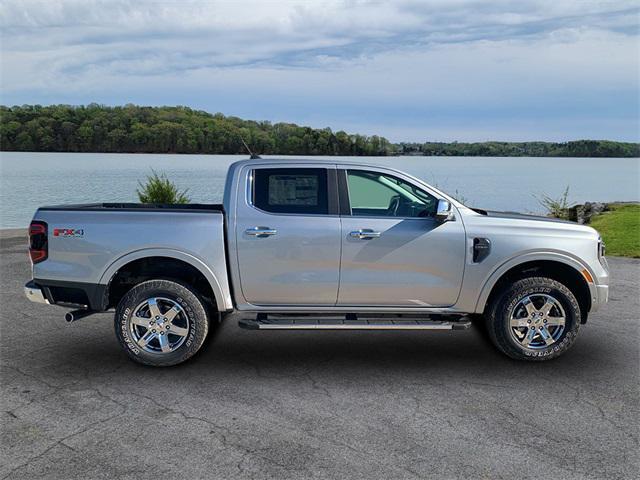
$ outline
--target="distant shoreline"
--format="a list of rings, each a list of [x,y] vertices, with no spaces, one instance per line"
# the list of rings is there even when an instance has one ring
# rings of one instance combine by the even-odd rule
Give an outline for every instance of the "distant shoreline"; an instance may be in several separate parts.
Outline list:
[[[443,142],[428,140],[421,142],[392,142],[382,136],[334,131],[330,128],[313,128],[292,123],[248,120],[219,113],[214,114],[185,107],[153,107],[128,104],[114,107],[96,104],[75,106],[67,105],[26,105],[9,107],[0,105],[0,143],[4,151],[86,153],[213,154],[249,154],[249,150],[260,155],[367,156],[387,157],[400,155],[419,156],[551,157],[640,158],[640,143],[615,141],[603,139],[593,140],[584,139],[561,142],[527,141],[523,142],[488,141],[476,142]],[[425,127],[425,138],[430,134]]]
[[[26,242],[27,240],[27,228],[0,228],[0,239],[11,238],[19,237],[24,236]]]
[[[262,154],[263,157],[279,157],[283,158],[292,157],[307,157],[328,158],[351,157],[388,158],[407,157],[418,158],[422,157],[429,158],[435,158],[439,157],[446,158],[520,158],[524,159],[531,158],[565,158],[569,159],[590,158],[604,158],[621,159],[625,158],[636,159],[640,159],[640,155],[636,156],[579,156],[527,155],[428,155],[404,154],[404,153],[384,155],[348,155],[318,154],[314,155],[308,154],[285,154],[271,153],[269,154]],[[0,154],[9,153],[42,154],[97,154],[120,155],[159,155],[182,156],[196,156],[200,155],[211,156],[235,156],[249,159],[249,155],[245,153],[195,153],[173,152],[116,152],[94,151],[32,151],[0,150]]]

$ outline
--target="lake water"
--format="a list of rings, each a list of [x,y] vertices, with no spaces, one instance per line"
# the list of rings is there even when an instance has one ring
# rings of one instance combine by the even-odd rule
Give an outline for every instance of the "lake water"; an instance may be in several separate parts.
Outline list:
[[[180,188],[188,188],[193,202],[208,203],[219,203],[222,199],[225,175],[230,164],[247,156],[220,155],[106,154],[51,153],[24,153],[2,152],[0,156],[0,228],[26,227],[37,207],[41,205],[121,201],[126,202],[137,201],[136,190],[138,180],[144,180],[152,168],[159,172],[165,172]],[[526,212],[538,212],[542,210],[535,196],[544,194],[559,197],[566,186],[570,187],[570,200],[575,203],[587,201],[640,201],[640,159],[596,158],[461,157],[335,157],[336,161],[345,159],[388,166],[405,171],[455,196],[456,191],[466,199],[468,205],[482,208]],[[314,158],[280,156],[276,158]]]

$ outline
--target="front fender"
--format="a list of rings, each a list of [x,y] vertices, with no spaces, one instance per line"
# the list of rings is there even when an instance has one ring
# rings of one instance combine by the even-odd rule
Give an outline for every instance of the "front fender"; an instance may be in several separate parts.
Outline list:
[[[549,251],[539,252],[539,251],[519,255],[508,260],[501,264],[493,270],[484,283],[476,303],[475,309],[475,313],[482,313],[491,292],[494,287],[503,275],[513,268],[525,263],[535,261],[554,261],[562,263],[572,267],[582,275],[582,270],[587,270],[593,279],[597,277],[594,271],[585,263],[581,260],[565,252]],[[590,293],[592,305],[597,302],[597,290],[596,285],[592,282],[587,282]]]
[[[133,261],[149,257],[167,257],[182,261],[192,266],[201,272],[209,282],[213,291],[217,305],[222,306],[224,310],[231,310],[233,306],[230,291],[223,289],[217,276],[226,275],[226,272],[213,272],[203,261],[192,255],[175,249],[157,248],[150,248],[134,251],[120,257],[111,263],[103,273],[99,281],[100,284],[109,284],[112,279],[119,269]]]

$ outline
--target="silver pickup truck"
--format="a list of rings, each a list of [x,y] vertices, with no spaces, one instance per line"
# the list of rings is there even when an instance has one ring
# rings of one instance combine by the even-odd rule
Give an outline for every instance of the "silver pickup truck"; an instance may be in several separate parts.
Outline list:
[[[513,359],[544,360],[562,355],[574,342],[579,328],[591,313],[607,302],[609,273],[599,233],[589,227],[548,218],[470,209],[450,196],[402,172],[377,166],[329,160],[243,160],[230,166],[222,205],[194,205],[99,204],[43,207],[37,210],[29,230],[33,279],[24,287],[29,300],[77,309],[66,314],[67,321],[75,321],[90,314],[115,308],[115,333],[128,356],[141,363],[156,366],[175,365],[193,356],[204,343],[211,323],[222,321],[232,311],[240,313],[239,327],[261,330],[326,329],[452,330],[468,328],[474,320],[485,328],[497,348]]]

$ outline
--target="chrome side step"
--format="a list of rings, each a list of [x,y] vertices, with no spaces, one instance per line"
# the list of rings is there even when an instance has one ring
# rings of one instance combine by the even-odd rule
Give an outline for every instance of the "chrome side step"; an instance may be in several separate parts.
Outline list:
[[[388,318],[363,318],[359,319],[352,315],[346,318],[310,317],[295,318],[289,317],[271,318],[261,313],[256,319],[239,319],[239,327],[246,329],[259,330],[464,330],[470,328],[472,322],[466,317],[457,317],[460,319],[442,321],[419,318],[404,318],[400,317]]]

